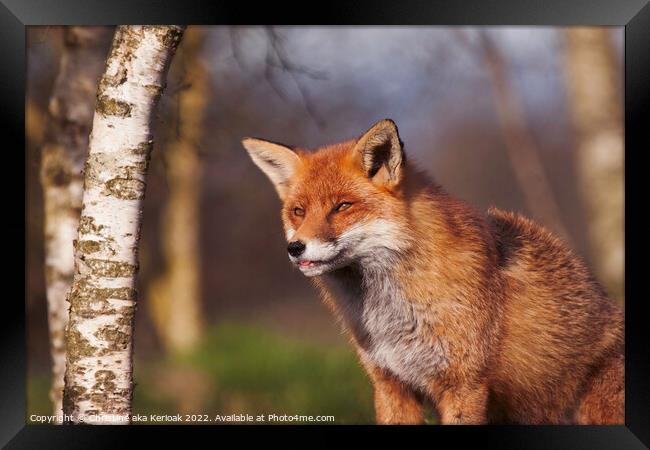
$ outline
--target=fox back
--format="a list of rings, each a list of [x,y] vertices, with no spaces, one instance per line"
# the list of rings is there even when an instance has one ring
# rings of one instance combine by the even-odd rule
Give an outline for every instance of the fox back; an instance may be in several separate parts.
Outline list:
[[[382,120],[358,138],[311,152],[253,138],[242,141],[256,165],[271,179],[283,203],[282,214],[290,261],[320,289],[323,299],[343,323],[374,385],[378,421],[384,423],[419,423],[422,419],[422,402],[431,401],[443,423],[515,422],[520,423],[623,423],[623,313],[608,298],[581,260],[548,231],[524,217],[494,209],[483,215],[445,192],[441,187],[407,163],[396,125],[390,120]]]

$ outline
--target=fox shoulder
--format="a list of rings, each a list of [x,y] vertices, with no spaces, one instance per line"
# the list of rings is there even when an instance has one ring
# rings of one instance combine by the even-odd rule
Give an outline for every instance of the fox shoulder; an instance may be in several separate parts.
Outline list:
[[[511,257],[515,254],[536,259],[558,258],[565,259],[571,259],[575,256],[558,237],[541,225],[519,214],[492,207],[487,210],[487,215],[500,254],[504,257]]]
[[[529,272],[535,272],[544,279],[562,284],[570,282],[577,287],[582,287],[596,292],[601,296],[607,295],[593,276],[581,258],[577,255],[557,236],[541,225],[525,217],[513,212],[508,212],[495,208],[490,208],[487,213],[497,247],[501,267],[505,268],[516,265],[524,268]]]

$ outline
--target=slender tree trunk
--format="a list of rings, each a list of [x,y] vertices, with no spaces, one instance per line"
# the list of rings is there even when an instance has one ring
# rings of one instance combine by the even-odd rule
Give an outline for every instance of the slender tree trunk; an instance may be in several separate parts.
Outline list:
[[[507,73],[507,66],[500,51],[485,32],[482,32],[480,41],[483,50],[494,97],[497,114],[504,138],[506,151],[513,169],[514,174],[523,193],[528,208],[533,216],[564,239],[570,241],[570,236],[563,222],[562,217],[539,155],[539,151],[531,135],[526,122],[521,100],[513,88]]]
[[[26,100],[25,110],[26,130],[26,138],[30,146],[36,147],[40,147],[44,142],[46,123],[52,120],[48,115],[46,109],[40,105],[32,98],[28,97]]]
[[[599,278],[613,296],[622,301],[624,297],[624,168],[622,86],[622,70],[617,60],[609,28],[575,28],[566,31],[566,73],[570,111],[576,135],[577,145],[576,159],[580,188],[587,208],[588,222],[588,233],[593,262]]]
[[[177,74],[186,88],[178,92],[177,123],[176,136],[171,138],[163,153],[169,189],[168,199],[161,217],[163,255],[166,267],[161,277],[152,284],[149,304],[159,337],[167,351],[178,353],[186,352],[195,346],[201,334],[203,326],[201,316],[199,227],[200,223],[199,203],[200,197],[201,169],[198,150],[202,137],[204,114],[208,99],[209,75],[201,56],[205,32],[195,27],[185,34],[178,58],[183,64],[174,65],[182,70],[182,74]]]
[[[58,424],[61,417],[65,366],[64,330],[68,317],[68,306],[66,299],[74,273],[73,241],[76,236],[82,197],[82,171],[88,143],[88,136],[92,120],[97,82],[101,74],[107,48],[110,41],[110,29],[90,27],[69,27],[64,30],[64,44],[59,73],[55,82],[49,104],[49,118],[46,142],[42,149],[41,173],[44,201],[46,283],[50,340],[50,349],[52,360],[52,382],[50,394]]]
[[[142,208],[148,163],[152,146],[152,123],[157,103],[164,87],[168,68],[184,30],[178,26],[119,26],[99,86],[87,161],[85,166],[83,200],[77,240],[75,244],[75,273],[69,297],[70,305],[69,321],[66,331],[67,362],[63,406],[67,422],[75,423],[114,424],[130,423],[133,391],[133,331],[136,302],[136,279]]]

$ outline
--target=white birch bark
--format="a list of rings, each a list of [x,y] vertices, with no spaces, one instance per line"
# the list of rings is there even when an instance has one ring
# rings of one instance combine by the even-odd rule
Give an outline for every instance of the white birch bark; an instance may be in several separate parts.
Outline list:
[[[102,71],[106,52],[110,39],[110,29],[94,27],[67,27],[64,31],[64,43],[58,75],[54,84],[48,108],[49,112],[47,138],[41,154],[41,181],[43,189],[44,207],[46,288],[52,369],[52,381],[50,393],[56,424],[61,422],[65,364],[64,330],[68,316],[68,306],[66,299],[74,273],[73,242],[76,236],[82,197],[82,171],[88,143],[88,136],[92,121],[97,83]]]
[[[152,146],[152,124],[157,103],[163,90],[169,65],[184,30],[178,26],[119,26],[116,32],[97,94],[97,101],[85,170],[83,200],[77,240],[75,244],[75,275],[69,296],[70,314],[66,335],[67,362],[63,405],[67,423],[130,424],[133,392],[133,331],[136,302],[136,279],[142,208],[148,163]]]
[[[566,69],[569,104],[577,141],[576,166],[579,178],[578,184],[587,207],[588,225],[588,234],[595,271],[612,296],[622,301],[624,297],[624,155],[622,77],[622,67],[618,64],[609,28],[594,27],[586,28],[572,27],[566,33]]]

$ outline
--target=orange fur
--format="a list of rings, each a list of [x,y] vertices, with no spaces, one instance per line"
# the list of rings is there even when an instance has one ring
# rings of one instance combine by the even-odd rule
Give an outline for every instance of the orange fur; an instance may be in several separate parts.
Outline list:
[[[539,225],[521,216],[493,209],[482,215],[449,194],[405,162],[395,125],[384,121],[358,139],[312,151],[295,150],[299,158],[286,168],[281,181],[282,217],[291,240],[325,243],[334,247],[358,224],[371,224],[368,233],[384,233],[378,238],[355,236],[358,255],[312,278],[327,303],[347,329],[374,386],[378,423],[414,423],[422,421],[422,402],[431,401],[443,423],[585,423],[624,423],[623,348],[623,312],[610,300],[583,262],[556,237]],[[277,160],[265,153],[266,170],[276,170]],[[353,205],[339,214],[333,207],[343,201]],[[295,214],[296,207],[304,210],[304,216]]]

